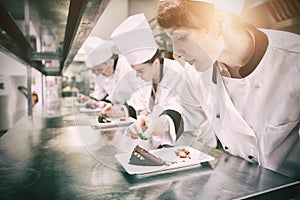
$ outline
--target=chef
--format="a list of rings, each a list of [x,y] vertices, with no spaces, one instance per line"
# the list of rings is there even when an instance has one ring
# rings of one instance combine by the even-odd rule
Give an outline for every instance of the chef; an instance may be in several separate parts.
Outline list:
[[[211,130],[204,130],[204,125],[209,118],[205,115],[202,108],[193,94],[193,88],[189,87],[188,81],[186,81],[185,68],[180,65],[177,61],[164,58],[161,56],[161,52],[158,48],[153,35],[152,31],[144,14],[140,13],[129,17],[120,25],[114,31],[111,36],[111,40],[114,41],[121,55],[124,55],[132,67],[136,72],[137,76],[148,83],[136,91],[135,97],[130,100],[129,104],[137,111],[142,110],[147,110],[146,114],[151,113],[147,116],[143,115],[139,116],[137,122],[130,126],[128,130],[134,140],[138,138],[138,134],[144,132],[144,134],[151,137],[155,148],[164,145],[174,146],[175,142],[179,137],[183,131],[191,131],[198,134],[199,138],[205,143],[211,146],[216,146],[216,140]],[[198,80],[200,78],[197,73],[193,73]],[[203,128],[200,132],[199,127]]]
[[[126,102],[127,98],[130,98],[131,93],[133,93],[141,82],[140,80],[135,77],[135,73],[131,68],[127,61],[125,57],[120,57],[112,52],[113,45],[115,44],[111,41],[104,41],[88,54],[85,62],[87,67],[93,72],[94,76],[94,92],[90,96],[94,99],[101,100],[94,106],[104,108],[112,103],[115,104],[122,104]]]
[[[179,57],[183,57],[188,62],[194,65],[198,72],[212,72],[213,84],[216,90],[213,96],[216,102],[213,112],[214,120],[212,125],[225,151],[285,175],[299,178],[299,147],[300,89],[300,39],[299,35],[281,31],[258,29],[250,24],[242,23],[236,14],[221,10],[215,9],[220,1],[214,1],[216,5],[207,1],[166,0],[160,3],[157,13],[157,21],[159,26],[166,29],[166,31],[171,38],[175,54]]]

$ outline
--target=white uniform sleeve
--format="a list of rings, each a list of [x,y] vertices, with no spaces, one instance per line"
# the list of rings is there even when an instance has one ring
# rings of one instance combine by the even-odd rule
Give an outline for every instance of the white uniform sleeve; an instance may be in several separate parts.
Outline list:
[[[162,135],[153,136],[152,139],[153,146],[156,148],[163,145],[175,146],[176,139],[176,135],[175,126],[173,121],[172,118],[167,115],[165,115],[169,123],[169,131],[167,131],[161,134]]]
[[[94,91],[89,95],[99,100],[103,99],[107,94],[103,87],[102,86],[100,81],[96,78],[94,78]]]

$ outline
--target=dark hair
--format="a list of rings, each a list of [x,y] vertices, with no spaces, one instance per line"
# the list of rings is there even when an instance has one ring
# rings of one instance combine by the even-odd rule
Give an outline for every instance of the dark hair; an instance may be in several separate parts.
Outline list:
[[[113,54],[110,59],[115,60],[117,60],[119,57],[119,55],[115,54]]]
[[[160,3],[156,13],[156,17],[157,23],[160,28],[174,28],[174,29],[182,27],[191,28],[196,28],[207,27],[211,25],[211,21],[214,17],[214,5],[209,3],[203,2],[184,0],[166,0]]]
[[[162,52],[163,54],[163,50],[157,49],[157,50],[153,57],[150,59],[144,62],[143,64],[150,64],[155,63],[153,62],[157,59],[159,59],[161,62],[163,58],[162,54],[163,56]]]
[[[114,61],[114,65],[113,66],[115,72],[117,65],[117,64],[119,57],[119,55],[115,54],[113,54],[110,59],[111,59]]]

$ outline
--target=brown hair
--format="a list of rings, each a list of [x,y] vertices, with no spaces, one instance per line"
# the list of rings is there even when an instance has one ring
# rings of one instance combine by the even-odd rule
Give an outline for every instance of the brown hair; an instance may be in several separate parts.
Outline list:
[[[167,58],[164,54],[165,51],[160,49],[158,49],[152,58],[142,63],[145,64],[150,64],[155,63],[153,62],[157,59],[159,59],[161,63],[163,59],[166,58]]]
[[[156,17],[157,23],[160,28],[174,28],[174,29],[182,27],[190,28],[194,28],[209,27],[214,17],[214,5],[209,3],[201,2],[186,0],[166,0],[160,3],[156,13]]]

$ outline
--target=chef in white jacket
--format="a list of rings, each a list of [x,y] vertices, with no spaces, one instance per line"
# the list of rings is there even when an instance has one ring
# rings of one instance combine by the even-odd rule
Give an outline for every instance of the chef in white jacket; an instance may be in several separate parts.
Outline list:
[[[239,20],[238,15],[215,9],[215,4],[199,1],[172,1],[168,0],[160,3],[157,13],[158,25],[166,30],[171,39],[176,56],[182,57],[199,71],[207,73],[212,71],[214,83],[210,82],[216,90],[213,97],[215,101],[213,115],[213,124],[216,133],[225,151],[249,161],[257,163],[262,166],[286,175],[299,178],[299,143],[300,95],[300,36],[295,34],[281,31],[258,29]]]
[[[111,36],[112,41],[114,41],[121,54],[124,55],[132,67],[136,71],[136,75],[148,83],[135,92],[135,97],[131,99],[129,103],[133,109],[137,111],[141,110],[145,110],[150,113],[149,117],[145,117],[141,116],[136,123],[130,126],[128,130],[133,138],[138,138],[138,133],[145,131],[146,135],[151,136],[155,148],[160,146],[167,145],[174,146],[176,140],[181,135],[183,131],[191,131],[197,134],[202,141],[211,146],[216,146],[216,140],[212,131],[202,127],[208,119],[202,110],[203,109],[193,94],[193,90],[186,79],[185,68],[180,65],[177,61],[164,58],[162,58],[154,38],[152,31],[144,14],[137,14],[127,18],[124,22],[115,29]],[[194,77],[201,78],[195,71],[191,73],[189,78]],[[209,92],[207,90],[202,93]]]
[[[117,104],[123,104],[130,96],[132,92],[136,90],[141,81],[135,77],[135,73],[131,68],[125,57],[122,56],[120,57],[112,52],[113,45],[115,44],[111,41],[104,41],[88,54],[85,62],[87,67],[91,69],[94,75],[94,93],[90,94],[93,98],[102,101],[98,105],[98,107],[102,107],[106,106],[106,102]]]

